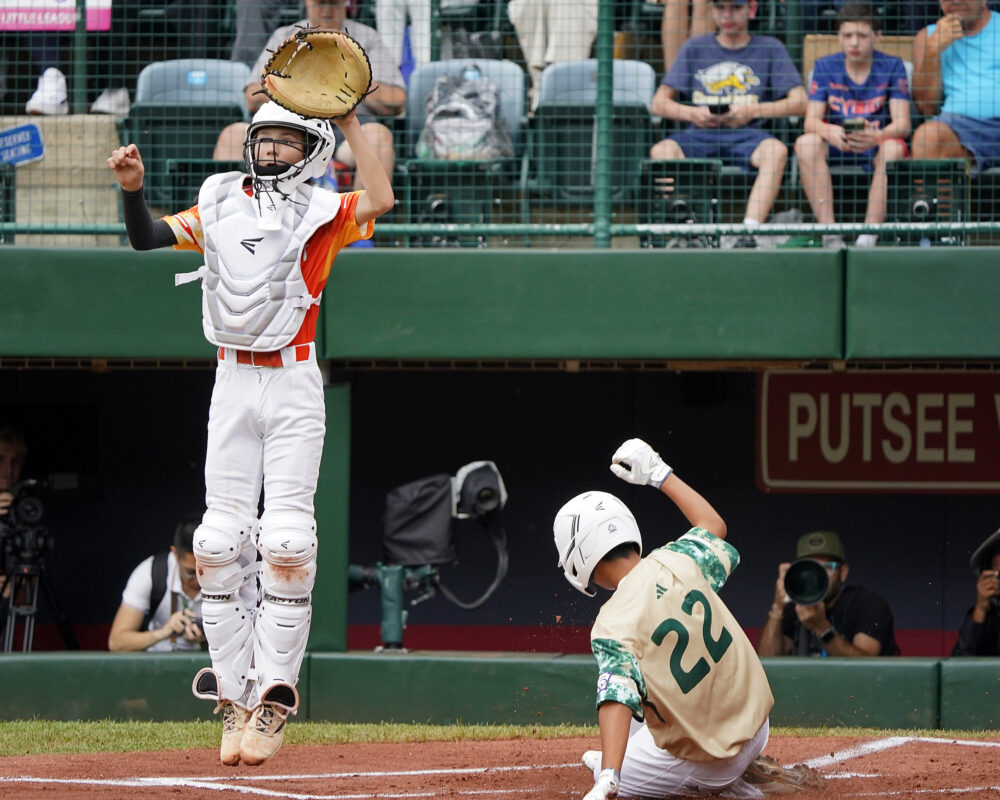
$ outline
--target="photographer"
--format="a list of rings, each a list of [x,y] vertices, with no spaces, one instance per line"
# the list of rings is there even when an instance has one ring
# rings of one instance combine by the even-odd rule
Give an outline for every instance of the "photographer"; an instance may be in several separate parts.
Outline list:
[[[952,656],[1000,656],[1000,529],[987,539],[972,556],[971,563],[976,579],[976,600],[974,605],[967,613],[959,632],[958,640],[952,652]]]
[[[23,436],[17,431],[11,428],[2,428],[0,432],[0,526],[4,523],[14,498],[10,490],[19,482],[23,466],[27,453],[27,449]],[[3,588],[0,592],[0,598],[6,599],[10,596],[11,584],[6,579],[6,575],[3,571],[3,564],[0,562],[0,580]]]
[[[780,563],[774,599],[758,641],[757,652],[761,656],[804,655],[861,657],[898,654],[892,612],[886,600],[876,593],[861,587],[845,585],[849,570],[843,545],[837,533],[818,531],[804,534],[797,542],[797,559],[814,559],[826,573],[826,590],[820,601],[813,603],[796,603],[790,599],[785,578],[791,563]]]
[[[16,430],[9,428],[0,429],[0,515],[6,515],[13,499],[10,489],[19,482],[23,466],[27,453],[27,447],[21,434]]]
[[[111,627],[108,643],[109,651],[137,651],[162,652],[204,649],[205,640],[201,625],[201,597],[193,551],[193,533],[200,523],[200,517],[181,522],[176,531],[170,551],[148,557],[134,569],[122,594],[122,600]]]

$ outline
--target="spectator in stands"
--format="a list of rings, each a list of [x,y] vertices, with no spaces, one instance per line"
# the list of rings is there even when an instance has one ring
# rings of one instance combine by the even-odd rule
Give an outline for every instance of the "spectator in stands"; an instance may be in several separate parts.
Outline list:
[[[784,579],[791,563],[780,563],[773,602],[758,642],[757,652],[762,656],[803,655],[855,656],[897,655],[892,612],[884,598],[872,591],[859,587],[845,585],[849,570],[844,548],[838,535],[831,532],[816,531],[803,535],[797,543],[797,559],[809,558],[817,561],[827,570],[828,588],[822,601],[811,604],[799,604],[789,600]]]
[[[392,175],[394,164],[394,142],[391,130],[376,118],[396,116],[403,110],[406,100],[405,85],[397,63],[375,29],[354,20],[347,26],[347,0],[306,0],[307,18],[274,31],[252,69],[254,80],[245,90],[249,110],[253,115],[268,98],[260,91],[259,78],[272,51],[303,26],[310,25],[348,31],[366,51],[371,63],[374,90],[359,107],[356,113],[366,138],[375,151],[387,175]],[[214,153],[215,160],[240,160],[243,156],[243,145],[248,125],[241,122],[226,127],[220,135]],[[336,128],[337,146],[334,157],[336,161],[354,168],[354,157],[339,128]],[[354,189],[364,189],[362,178],[356,175]]]
[[[664,57],[664,73],[669,72],[684,42],[689,38],[713,33],[715,29],[710,6],[708,0],[665,0],[661,26],[661,39]]]
[[[748,172],[758,170],[747,204],[743,223],[753,227],[765,221],[779,191],[787,158],[787,146],[763,128],[764,120],[804,114],[808,100],[799,74],[783,45],[773,37],[750,34],[749,23],[758,10],[756,0],[721,0],[712,4],[712,15],[719,32],[687,40],[654,96],[651,109],[655,115],[689,123],[687,128],[655,144],[650,151],[652,159],[719,158]],[[768,243],[760,236],[722,236],[722,247],[754,247]],[[681,95],[691,103],[677,102]]]
[[[537,105],[541,71],[551,63],[586,59],[590,57],[591,51],[597,32],[598,0],[510,0],[507,8],[509,18],[515,30],[531,80],[531,107]]]
[[[200,516],[188,519],[178,525],[169,551],[149,556],[133,570],[124,589],[121,602],[112,624],[108,642],[109,651],[141,651],[156,652],[204,649],[205,639],[201,627],[201,597],[193,551],[193,535],[201,520]]]
[[[283,9],[292,4],[288,0],[235,0],[235,32],[230,60],[242,62],[251,67],[264,47],[272,31],[276,30]],[[295,0],[294,7],[299,8],[299,1]]]
[[[870,186],[865,223],[882,223],[886,213],[886,162],[905,158],[907,154],[905,140],[910,132],[909,96],[905,67],[901,59],[874,50],[881,36],[881,21],[866,2],[851,0],[838,13],[838,39],[843,52],[818,58],[809,82],[809,100],[804,125],[804,134],[797,139],[795,147],[801,181],[817,222],[827,224],[834,222],[833,191],[829,162],[857,166],[874,173]],[[823,247],[844,248],[844,241],[838,234],[823,235]],[[863,247],[875,246],[877,236],[873,234],[860,234],[855,243]],[[851,130],[847,127],[852,123],[863,127]]]
[[[974,173],[1000,164],[1000,14],[989,10],[986,0],[939,0],[944,17],[919,32],[914,41],[914,63],[913,94],[918,109],[925,115],[938,115],[919,126],[914,133],[912,143],[913,159],[965,158],[971,161]]]
[[[976,598],[974,606],[968,611],[959,632],[959,636],[952,652],[952,656],[1000,656],[1000,529],[993,534],[977,549],[972,558],[973,571],[976,576]]]
[[[89,86],[98,91],[89,108],[90,113],[126,117],[130,108],[129,84],[134,84],[143,56],[139,22],[139,12],[144,0],[115,0],[111,11],[109,31],[88,32],[88,44],[90,55],[87,62],[87,79]],[[39,76],[35,90],[26,103],[25,110],[26,114],[53,116],[69,114],[69,104],[67,80],[61,68],[63,51],[69,46],[72,36],[65,33],[44,30],[30,33],[25,41],[29,56]]]

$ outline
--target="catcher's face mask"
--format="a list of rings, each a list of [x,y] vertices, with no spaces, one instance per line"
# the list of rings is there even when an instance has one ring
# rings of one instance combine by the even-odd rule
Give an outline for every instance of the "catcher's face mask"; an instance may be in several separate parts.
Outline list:
[[[254,195],[258,214],[258,227],[264,230],[278,230],[281,226],[281,217],[301,183],[323,175],[334,151],[335,140],[332,124],[328,120],[303,118],[286,110],[272,102],[267,102],[255,115],[248,129],[244,145],[244,157],[253,180]],[[296,156],[294,163],[284,160]]]

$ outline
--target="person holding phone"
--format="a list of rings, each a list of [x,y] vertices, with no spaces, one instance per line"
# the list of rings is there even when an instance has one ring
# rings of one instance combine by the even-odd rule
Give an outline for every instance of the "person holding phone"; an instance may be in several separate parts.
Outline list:
[[[902,59],[875,50],[881,36],[881,19],[867,3],[852,0],[843,6],[837,16],[838,37],[842,52],[818,58],[809,81],[809,102],[803,127],[804,133],[796,140],[795,149],[802,184],[817,223],[834,224],[833,189],[829,164],[855,165],[872,174],[865,217],[865,223],[878,224],[885,220],[887,191],[886,162],[908,157],[905,140],[911,130],[907,76]],[[838,234],[827,234],[823,236],[823,247],[840,248],[846,245]],[[875,246],[876,234],[860,234],[854,244],[863,247]]]
[[[783,44],[774,37],[751,34],[748,27],[757,10],[757,0],[720,0],[712,3],[712,14],[718,33],[694,37],[686,41],[653,98],[651,109],[654,115],[688,123],[687,127],[656,143],[650,150],[651,159],[717,158],[748,173],[756,173],[742,222],[751,228],[765,222],[780,189],[788,154],[786,145],[764,127],[766,120],[804,114],[807,99],[800,75]],[[720,245],[725,248],[766,246],[772,243],[768,236],[721,236]]]

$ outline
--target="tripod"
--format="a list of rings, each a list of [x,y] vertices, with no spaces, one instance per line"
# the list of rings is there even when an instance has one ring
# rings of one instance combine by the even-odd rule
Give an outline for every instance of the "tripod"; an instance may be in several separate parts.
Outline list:
[[[62,610],[44,563],[39,557],[29,561],[13,563],[10,570],[4,578],[0,593],[9,585],[11,589],[4,633],[3,653],[13,652],[16,625],[19,618],[24,618],[24,626],[21,651],[29,653],[32,649],[39,590],[44,591],[46,601],[62,636],[66,649],[79,650],[78,641]]]

